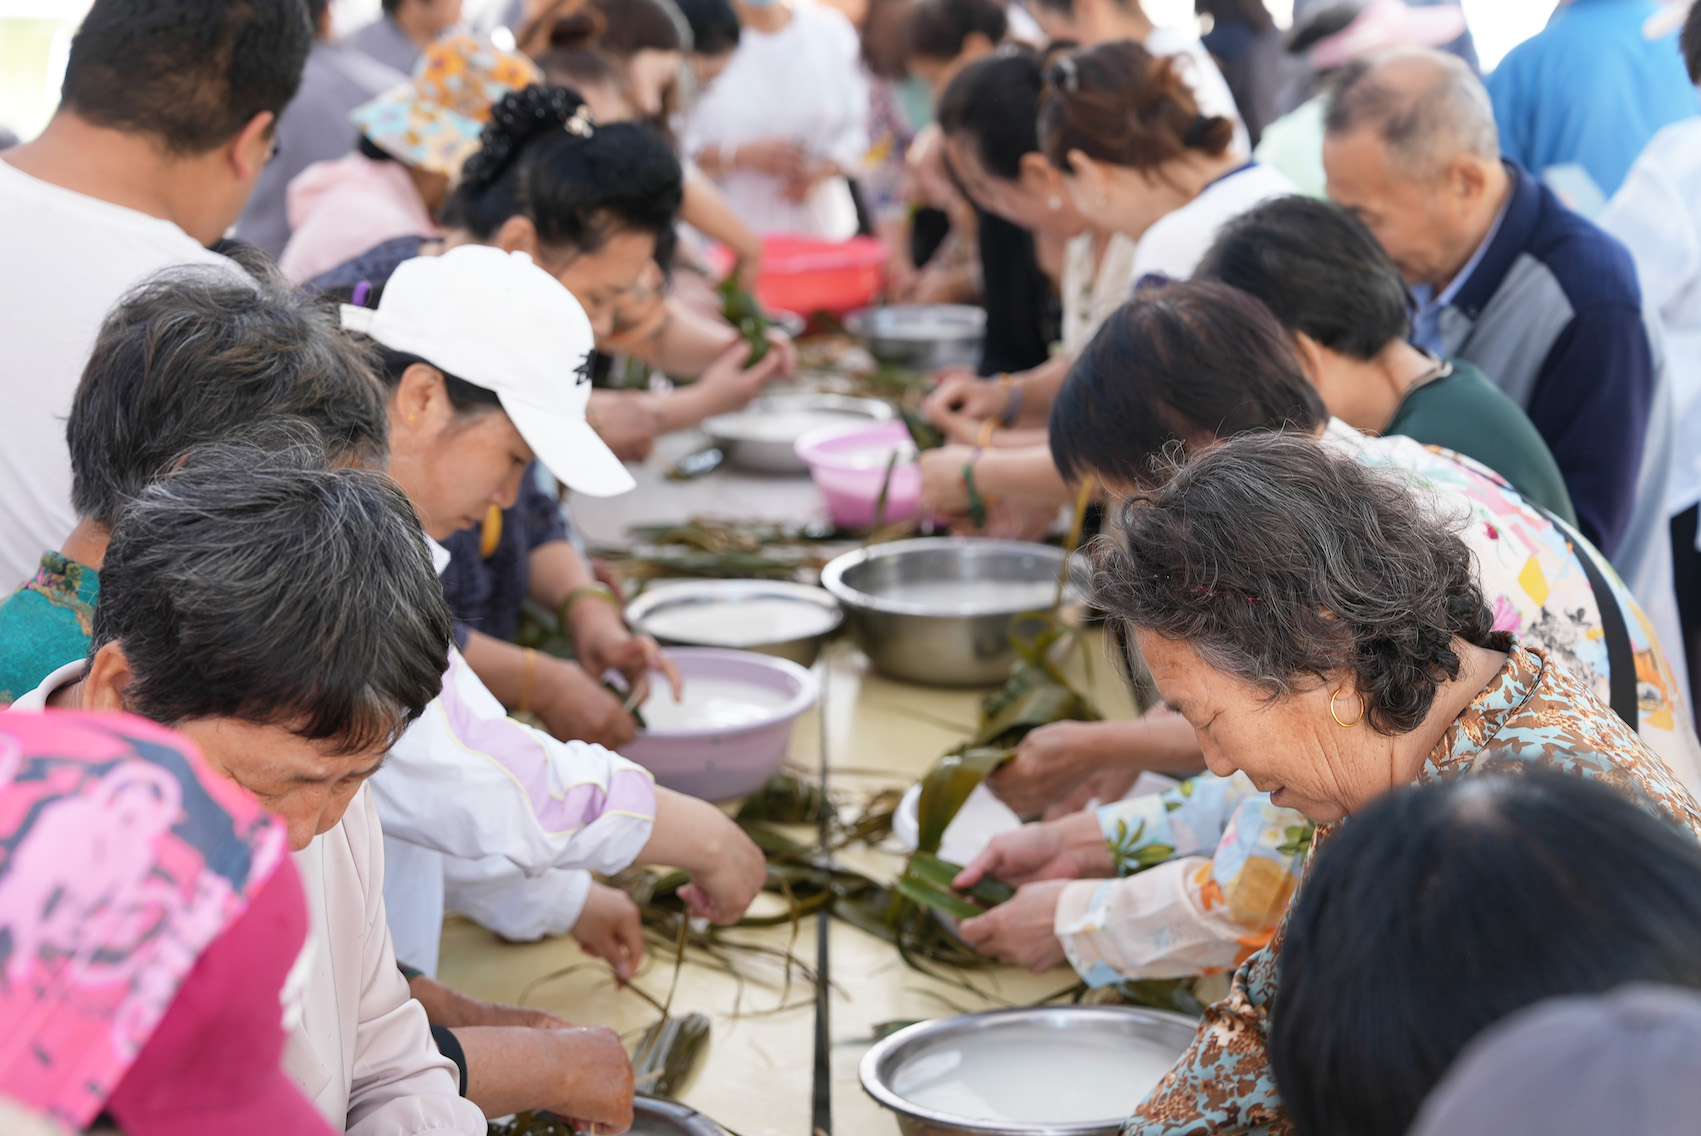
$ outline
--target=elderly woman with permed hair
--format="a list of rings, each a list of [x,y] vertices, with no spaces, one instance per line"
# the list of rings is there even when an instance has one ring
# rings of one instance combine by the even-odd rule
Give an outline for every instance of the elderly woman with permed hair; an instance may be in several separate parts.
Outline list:
[[[1701,807],[1655,753],[1572,673],[1495,629],[1468,551],[1450,519],[1414,496],[1400,475],[1368,468],[1294,433],[1249,433],[1222,442],[1188,459],[1172,448],[1151,489],[1134,491],[1120,515],[1120,540],[1103,542],[1096,581],[1098,603],[1131,634],[1164,701],[1193,727],[1210,769],[1221,777],[1242,773],[1276,805],[1294,809],[1318,824],[1312,847],[1327,841],[1341,822],[1393,788],[1524,766],[1541,766],[1604,783],[1701,840]],[[1229,996],[1208,1010],[1194,1046],[1128,1121],[1123,1135],[1291,1131],[1270,1073],[1265,1044],[1285,937],[1281,931],[1237,971]]]

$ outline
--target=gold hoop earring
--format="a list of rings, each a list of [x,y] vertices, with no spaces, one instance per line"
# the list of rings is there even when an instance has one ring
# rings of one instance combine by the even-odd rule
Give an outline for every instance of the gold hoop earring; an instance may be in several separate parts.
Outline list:
[[[406,417],[406,421],[410,424],[414,423],[417,419],[417,414],[409,413]]]
[[[1341,687],[1331,694],[1330,705],[1331,715],[1337,725],[1343,728],[1350,728],[1358,724],[1364,718],[1365,706],[1362,694],[1355,691],[1355,696],[1358,700],[1358,715],[1350,721],[1342,721],[1338,714],[1335,704],[1336,700],[1343,691]]]

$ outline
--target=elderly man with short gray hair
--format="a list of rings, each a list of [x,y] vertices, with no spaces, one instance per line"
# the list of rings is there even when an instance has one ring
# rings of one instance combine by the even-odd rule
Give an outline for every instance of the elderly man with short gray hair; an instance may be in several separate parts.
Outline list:
[[[1458,59],[1438,52],[1405,48],[1343,68],[1329,95],[1324,157],[1329,196],[1363,220],[1395,260],[1419,300],[1412,339],[1419,347],[1476,364],[1527,412],[1557,460],[1584,534],[1607,554],[1652,617],[1663,643],[1679,643],[1665,496],[1672,458],[1672,423],[1657,318],[1645,313],[1633,262],[1621,244],[1563,204],[1554,193],[1512,162],[1503,160],[1491,105],[1479,79]]]

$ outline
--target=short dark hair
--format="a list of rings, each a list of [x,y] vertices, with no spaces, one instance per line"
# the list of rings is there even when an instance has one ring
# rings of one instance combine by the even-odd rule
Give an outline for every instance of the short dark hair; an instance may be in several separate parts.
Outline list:
[[[1110,316],[1072,367],[1051,411],[1049,432],[1052,455],[1059,471],[1072,481],[1092,472],[1104,480],[1131,486],[1148,482],[1152,460],[1171,444],[1190,445],[1251,430],[1291,428],[1313,432],[1328,419],[1322,400],[1301,370],[1283,329],[1259,302],[1243,292],[1212,282],[1183,282],[1145,290]]]
[[[1022,157],[1039,150],[1036,119],[1043,84],[1039,57],[1028,48],[1010,47],[966,66],[954,77],[940,99],[936,113],[941,130],[948,136],[964,136],[973,139],[979,163],[989,175],[1008,181],[1020,177]]]
[[[906,44],[908,56],[942,61],[956,59],[962,52],[969,35],[979,33],[994,45],[1000,43],[1007,33],[1008,20],[1003,6],[994,0],[918,0],[907,13]]]
[[[509,217],[527,216],[534,224],[544,247],[593,252],[616,233],[633,230],[655,237],[658,261],[666,266],[672,255],[675,222],[682,202],[683,176],[679,162],[664,139],[649,127],[635,123],[596,124],[587,137],[563,128],[584,105],[582,97],[568,88],[534,85],[502,96],[483,132],[481,150],[467,160],[445,216],[481,240],[490,240]]]
[[[700,55],[715,56],[729,53],[736,49],[740,41],[740,27],[736,13],[727,0],[678,0],[677,6],[689,24],[692,35],[692,50]]]
[[[381,467],[389,454],[385,400],[366,353],[340,329],[333,310],[294,291],[256,255],[247,262],[257,275],[246,278],[225,268],[195,267],[169,269],[149,279],[119,301],[102,326],[74,396],[66,431],[72,466],[72,502],[81,517],[112,527],[127,504],[185,451],[275,415],[306,419],[319,433],[335,461]]]
[[[1691,7],[1684,24],[1680,39],[1681,48],[1688,72],[1693,83],[1701,84],[1701,5]]]
[[[114,529],[101,572],[101,600],[95,612],[90,656],[112,641],[120,644],[135,675],[125,691],[126,708],[167,726],[196,719],[227,718],[285,727],[304,738],[332,741],[342,752],[353,753],[392,743],[438,694],[452,639],[449,613],[419,521],[402,490],[383,472],[330,467],[311,427],[274,420],[251,435],[198,448],[130,504]]]
[[[1176,445],[1157,469],[1159,487],[1132,494],[1117,520],[1121,541],[1101,541],[1094,602],[1124,627],[1187,643],[1209,667],[1263,692],[1271,700],[1316,688],[1343,672],[1353,674],[1369,726],[1388,736],[1410,732],[1426,718],[1441,683],[1459,677],[1461,661],[1454,642],[1504,649],[1479,584],[1472,555],[1444,516],[1432,515],[1400,472],[1372,469],[1295,432],[1257,431],[1228,438],[1189,457]]]
[[[1701,988],[1701,852],[1693,834],[1651,814],[1653,807],[1581,777],[1539,770],[1509,775],[1521,763],[1506,761],[1503,772],[1391,793],[1318,847],[1288,919],[1269,1045],[1275,1080],[1295,1131],[1312,1136],[1406,1132],[1426,1097],[1469,1041],[1494,1022],[1548,997],[1605,992],[1632,981]]]
[[[1069,172],[1068,154],[1078,150],[1094,160],[1132,169],[1151,170],[1194,152],[1216,157],[1233,145],[1236,123],[1227,117],[1203,115],[1178,57],[1157,56],[1132,41],[1115,41],[1084,50],[1058,52],[1045,69],[1045,91],[1038,112],[1037,132],[1041,145],[1053,167]]]
[[[1265,203],[1223,225],[1195,273],[1195,279],[1216,280],[1256,297],[1291,331],[1301,332],[1326,347],[1363,361],[1374,358],[1390,343],[1407,338],[1414,302],[1399,270],[1378,241],[1357,217],[1330,203],[1300,196],[1286,196]]]
[[[296,93],[313,35],[302,0],[95,0],[71,43],[61,94],[63,106],[99,126],[154,136],[173,154],[204,154],[229,140],[260,112],[280,115]]]

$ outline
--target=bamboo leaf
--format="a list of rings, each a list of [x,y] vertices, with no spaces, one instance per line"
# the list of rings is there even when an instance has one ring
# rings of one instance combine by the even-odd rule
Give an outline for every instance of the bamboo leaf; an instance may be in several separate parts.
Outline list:
[[[918,851],[937,852],[945,831],[975,787],[1000,766],[1013,757],[1010,751],[981,748],[970,748],[964,751],[949,753],[939,759],[923,778],[918,805],[919,836]]]

